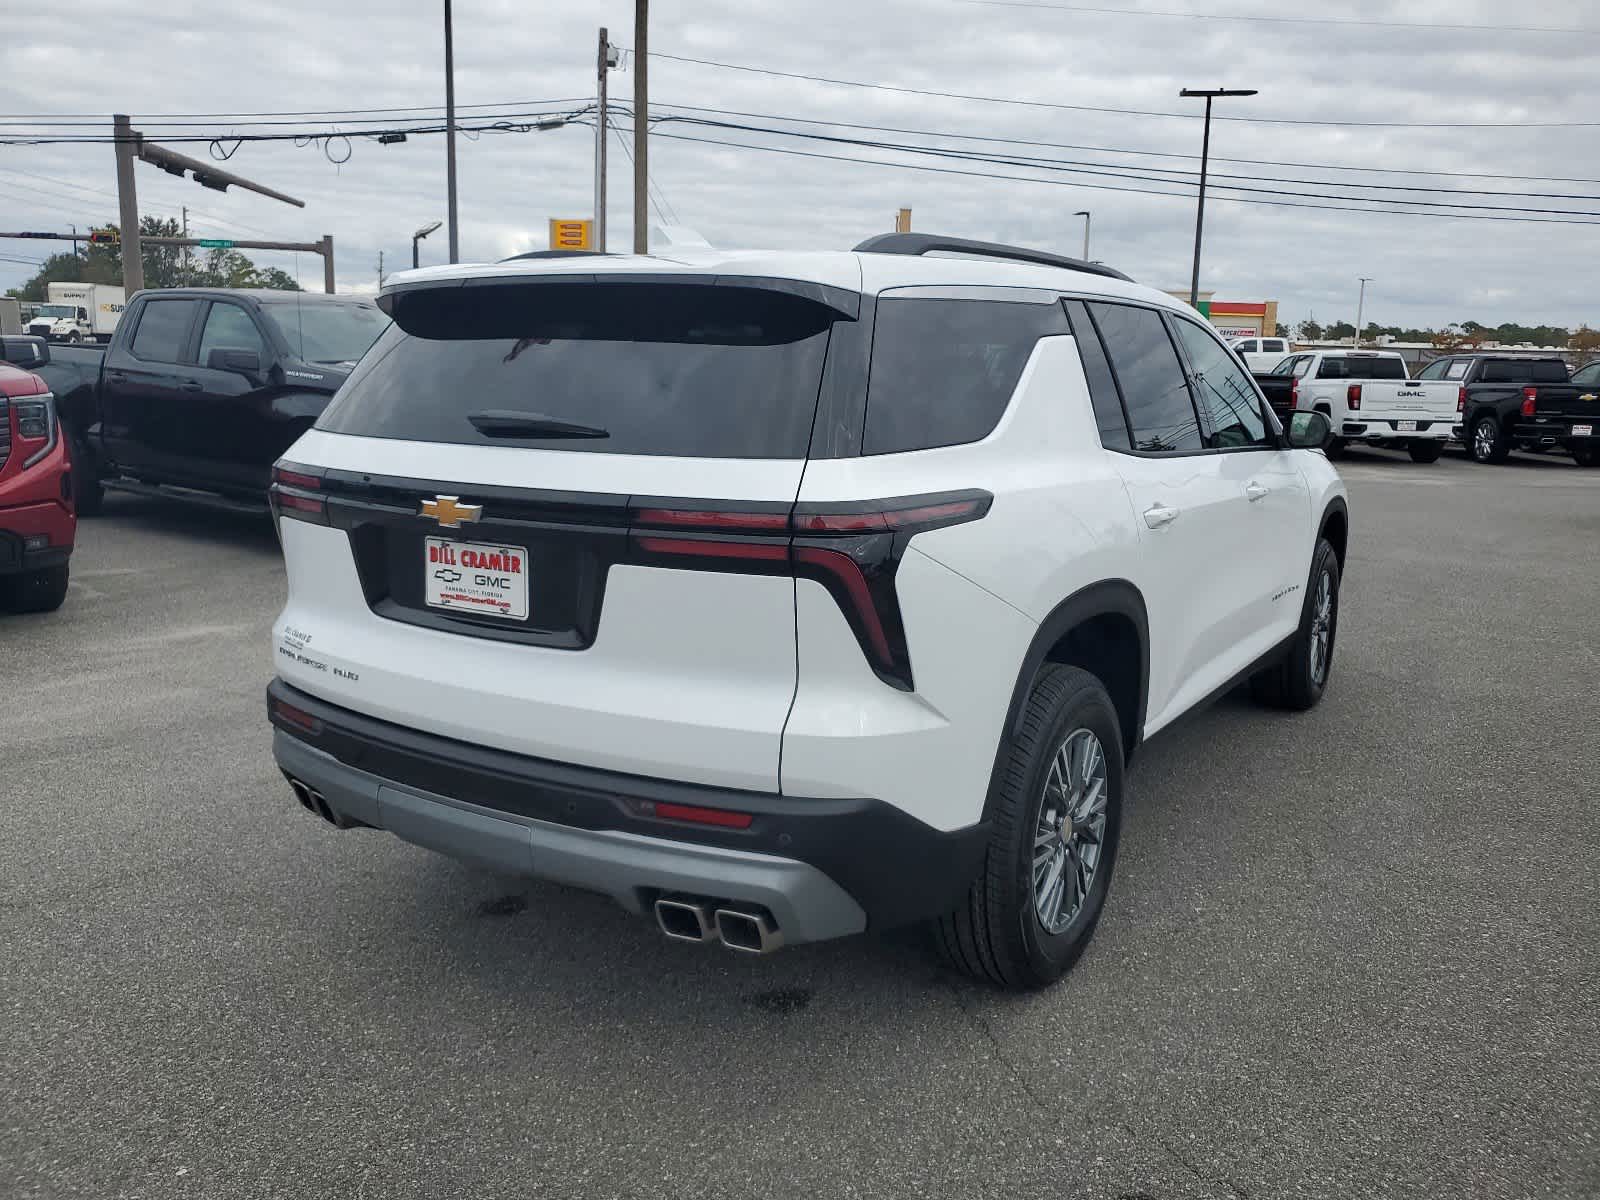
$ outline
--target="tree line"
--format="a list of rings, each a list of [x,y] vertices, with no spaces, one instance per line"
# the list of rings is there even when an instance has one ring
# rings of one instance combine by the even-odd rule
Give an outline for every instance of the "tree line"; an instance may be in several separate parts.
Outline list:
[[[201,251],[186,247],[156,245],[141,243],[145,285],[150,288],[193,286],[303,290],[291,275],[276,267],[261,268],[243,253],[228,247]],[[120,285],[123,281],[120,229],[114,224],[95,229],[91,233],[112,235],[106,240],[90,242],[87,237],[77,249],[50,254],[35,275],[19,287],[9,289],[6,294],[26,301],[41,302],[47,300],[47,285],[52,282],[81,282]],[[139,222],[142,237],[179,237],[183,232],[177,219],[145,216]]]
[[[1384,334],[1400,342],[1427,343],[1448,350],[1476,347],[1488,342],[1509,346],[1527,343],[1536,346],[1564,347],[1583,352],[1600,351],[1600,332],[1583,325],[1575,329],[1545,325],[1525,326],[1511,322],[1492,327],[1476,321],[1468,320],[1450,324],[1440,329],[1384,326],[1369,321],[1362,332],[1362,341],[1371,343]],[[1351,339],[1355,333],[1355,325],[1347,320],[1324,324],[1308,318],[1295,325],[1295,336],[1308,341]],[[1278,336],[1291,336],[1287,327],[1279,325]]]

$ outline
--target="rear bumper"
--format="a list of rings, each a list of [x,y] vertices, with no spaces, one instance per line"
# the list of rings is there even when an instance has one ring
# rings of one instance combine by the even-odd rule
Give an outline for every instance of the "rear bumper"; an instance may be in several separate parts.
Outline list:
[[[288,776],[319,792],[336,817],[390,831],[410,842],[462,859],[611,895],[631,911],[645,912],[659,894],[676,892],[759,905],[770,911],[788,942],[817,941],[935,916],[954,907],[979,869],[990,830],[982,824],[951,832],[939,831],[880,801],[798,798],[645,778],[535,759],[411,730],[330,705],[276,679],[268,688],[276,761]],[[748,829],[723,828],[662,819],[654,815],[658,802],[752,814]],[[271,701],[284,701],[313,719],[309,728],[289,723]]]
[[[1340,436],[1348,438],[1365,438],[1377,440],[1447,440],[1451,435],[1451,421],[1427,418],[1395,417],[1369,418],[1347,418],[1341,425]],[[1417,427],[1413,430],[1400,431],[1397,427],[1401,421],[1413,421]]]
[[[1575,425],[1588,425],[1593,429],[1600,429],[1600,411],[1592,421],[1577,419],[1558,418],[1539,422],[1523,422],[1513,425],[1512,436],[1515,441],[1535,445],[1600,445],[1600,437],[1593,435],[1574,436],[1571,429]]]

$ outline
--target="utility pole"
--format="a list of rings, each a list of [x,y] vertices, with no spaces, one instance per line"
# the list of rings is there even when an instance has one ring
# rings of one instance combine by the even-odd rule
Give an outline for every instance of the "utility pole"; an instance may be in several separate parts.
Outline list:
[[[381,248],[378,253],[378,285],[380,289],[384,286],[385,273],[384,272],[384,252]]]
[[[606,176],[606,156],[608,136],[608,78],[611,54],[607,28],[601,26],[598,38],[596,131],[595,129],[594,234],[595,247],[601,254],[607,251],[606,232],[607,183]]]
[[[1205,106],[1201,172],[1199,182],[1196,227],[1190,301],[1192,307],[1198,308],[1199,276],[1209,149],[1209,134],[1211,125],[1212,103],[1215,98],[1230,97],[1246,97],[1258,94],[1256,89],[1185,89],[1180,90],[1180,98],[1205,98]]]
[[[192,281],[191,249],[187,246],[183,246],[184,265],[182,281],[183,286],[189,286]],[[186,240],[189,236],[187,216],[187,207],[183,206],[181,210],[182,216],[182,235]]]
[[[452,0],[444,0],[444,34],[447,144],[447,193],[448,257],[451,264],[459,262],[459,238],[457,188],[455,102],[454,97]]]
[[[113,119],[119,205],[120,237],[124,288],[129,296],[144,287],[144,281],[134,166],[138,148],[138,137],[132,129],[128,115],[116,114]]]
[[[1358,308],[1353,341],[1353,348],[1359,348],[1363,328],[1362,323],[1364,307],[1364,298],[1365,284],[1370,281],[1372,277],[1359,277],[1360,289],[1358,300]]]
[[[1091,261],[1089,257],[1090,251],[1090,231],[1091,215],[1090,211],[1082,210],[1073,215],[1083,217],[1085,221],[1082,258],[1086,262]]]
[[[72,252],[75,265],[75,271],[78,282],[82,282],[82,264],[78,257],[78,241],[76,225],[75,223],[70,226],[73,236],[72,240],[73,250]]]
[[[634,78],[634,163],[633,248],[636,255],[647,255],[649,250],[648,225],[648,93],[647,81],[648,59],[648,0],[635,0]]]

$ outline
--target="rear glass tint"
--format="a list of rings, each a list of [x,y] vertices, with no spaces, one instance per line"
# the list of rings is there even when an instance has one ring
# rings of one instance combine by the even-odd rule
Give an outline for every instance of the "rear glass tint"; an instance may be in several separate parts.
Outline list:
[[[1406,380],[1409,376],[1403,359],[1389,357],[1375,356],[1371,357],[1336,357],[1324,358],[1319,366],[1317,378],[1322,379]]]
[[[145,361],[176,363],[181,357],[198,302],[192,299],[148,300],[139,318],[139,322],[131,348],[133,355]]]
[[[721,285],[565,282],[434,289],[400,294],[395,319],[316,425],[334,433],[460,444],[529,445],[569,451],[722,458],[803,458],[807,451],[831,325],[841,314],[813,299],[770,289]],[[565,425],[605,436],[560,437],[547,432]]]
[[[880,298],[877,308],[869,379],[864,454],[881,454],[969,443],[986,437],[999,421],[1039,337],[1070,333],[1061,305],[965,299]]]
[[[1484,363],[1480,376],[1481,382],[1520,383],[1567,383],[1569,378],[1565,364],[1559,361],[1547,360],[1489,360]]]

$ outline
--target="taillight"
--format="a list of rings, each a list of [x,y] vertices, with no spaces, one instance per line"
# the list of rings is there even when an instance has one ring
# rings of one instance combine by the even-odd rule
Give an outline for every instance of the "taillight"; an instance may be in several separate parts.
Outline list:
[[[1295,377],[1291,380],[1290,391],[1290,410],[1298,409],[1299,405],[1299,378]]]
[[[323,730],[323,722],[315,716],[273,695],[269,700],[269,715],[281,722],[313,735],[320,735]]]
[[[1350,384],[1347,388],[1347,405],[1350,410],[1358,410],[1361,408],[1362,388],[1362,384]]]
[[[1458,388],[1457,413],[1464,413],[1466,408],[1467,394],[1467,389],[1464,384]]]
[[[653,815],[660,819],[737,829],[747,829],[753,822],[753,814],[728,810],[658,801],[653,803]]]
[[[1537,397],[1537,387],[1527,386],[1522,389],[1523,400],[1521,407],[1521,416],[1526,417],[1532,417],[1535,412]]]
[[[909,655],[894,583],[896,570],[912,535],[936,528],[979,519],[986,514],[994,498],[988,492],[968,491],[873,502],[762,507],[731,505],[727,507],[653,505],[638,507],[632,514],[632,540],[637,551],[644,556],[702,569],[793,575],[818,580],[835,598],[875,673],[895,687],[912,689]]]
[[[326,500],[319,493],[323,484],[322,475],[312,469],[289,463],[279,463],[273,466],[268,496],[275,515],[293,518],[319,524],[327,524]]]

